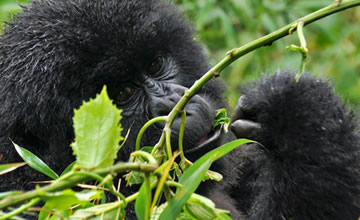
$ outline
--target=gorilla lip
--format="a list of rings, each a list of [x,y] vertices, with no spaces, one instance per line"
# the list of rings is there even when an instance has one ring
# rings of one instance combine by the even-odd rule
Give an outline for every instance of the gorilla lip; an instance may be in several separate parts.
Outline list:
[[[199,151],[208,151],[220,137],[222,133],[223,129],[223,124],[216,129],[217,130],[212,130],[209,134],[201,138],[200,139],[197,145],[199,145],[198,146],[191,149],[185,151],[185,153],[193,153]]]

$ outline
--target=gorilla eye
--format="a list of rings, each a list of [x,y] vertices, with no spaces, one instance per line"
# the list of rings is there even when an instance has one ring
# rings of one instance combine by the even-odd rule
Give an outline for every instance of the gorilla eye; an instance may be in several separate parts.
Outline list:
[[[118,93],[115,98],[114,101],[119,104],[120,103],[122,103],[126,101],[131,97],[134,92],[134,88],[130,87],[131,86],[127,86],[123,88],[118,92]]]
[[[147,68],[147,70],[146,70],[148,74],[153,75],[157,73],[162,69],[163,65],[163,57],[159,56],[155,58]]]

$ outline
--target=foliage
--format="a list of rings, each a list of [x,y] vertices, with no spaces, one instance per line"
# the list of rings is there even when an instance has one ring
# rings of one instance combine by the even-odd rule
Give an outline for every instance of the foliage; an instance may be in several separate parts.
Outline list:
[[[0,3],[0,28],[1,30],[4,24],[3,21],[8,21],[11,17],[13,15],[17,13],[22,8],[19,6],[19,2],[20,4],[24,4],[28,2],[28,0],[16,0],[18,1],[12,0],[1,0]]]
[[[67,168],[60,177],[31,152],[14,144],[16,149],[28,165],[54,179],[49,185],[30,191],[22,193],[14,192],[5,192],[0,195],[0,219],[7,219],[18,215],[42,201],[46,202],[39,215],[39,219],[57,219],[61,218],[74,219],[126,219],[126,208],[128,203],[136,200],[135,207],[136,213],[139,219],[230,219],[226,210],[217,209],[212,201],[194,193],[201,182],[215,177],[219,179],[220,174],[209,171],[211,164],[218,159],[241,145],[253,141],[242,139],[233,141],[211,151],[206,154],[193,163],[187,160],[184,155],[181,144],[179,144],[179,152],[173,153],[169,143],[172,123],[187,103],[182,98],[167,117],[164,134],[156,146],[148,146],[140,149],[141,145],[137,144],[136,149],[130,156],[129,162],[124,163],[120,162],[114,164],[117,153],[121,147],[120,143],[123,139],[120,134],[122,129],[120,123],[121,113],[108,97],[105,89],[94,99],[84,103],[75,113],[74,119],[75,141],[71,146],[76,157],[76,161]],[[200,31],[199,38],[208,44],[210,49],[214,54],[223,52],[223,47],[229,48],[242,44],[237,36],[238,30],[252,28],[257,35],[271,32],[278,26],[283,26],[290,20],[296,20],[294,14],[303,12],[299,9],[293,14],[288,13],[293,3],[289,1],[275,4],[268,1],[259,0],[251,2],[231,0],[227,3],[214,0],[207,1],[201,0],[197,2],[178,1],[189,12],[189,16],[195,16],[195,24]],[[279,65],[269,62],[279,55],[274,48],[282,48],[282,54],[289,54],[284,60],[292,65],[299,60],[298,54],[284,51],[283,46],[291,43],[285,41],[283,45],[279,43],[269,51],[265,49],[260,49],[257,55],[251,54],[251,60],[248,55],[240,65],[233,68],[224,78],[238,79],[246,76],[238,73],[255,71],[254,64],[259,68],[259,61],[264,64],[261,68],[269,68]],[[126,197],[116,190],[113,181],[117,173],[127,173],[127,180],[129,184],[141,184],[140,190],[136,193]],[[209,80],[217,76],[218,72],[214,70],[207,73],[184,93],[187,98],[191,97]],[[214,125],[226,130],[229,121],[224,110],[219,110]],[[232,56],[241,57],[241,49],[236,49],[227,54],[227,64],[221,63],[215,66],[220,71],[232,62]],[[11,171],[24,164],[15,164],[1,165],[0,174]],[[75,192],[70,188],[80,183],[92,184],[90,188]],[[151,120],[139,134],[137,143],[140,143],[142,133],[152,123],[164,120],[164,117]],[[107,193],[113,194],[119,200],[109,203],[104,203],[104,198]],[[320,22],[320,26],[315,25],[314,34],[318,30],[326,31],[332,29]],[[235,15],[239,18],[256,18],[243,23],[236,20]],[[317,7],[321,2],[306,5],[303,9]],[[312,51],[316,43],[309,41],[308,48]],[[182,128],[184,128],[186,114],[182,114]],[[254,36],[244,34],[244,39],[253,39]],[[310,62],[308,69],[316,68],[314,63]],[[8,208],[20,203],[24,204],[17,208]],[[263,46],[266,42],[262,41],[257,46]],[[257,15],[254,10],[259,10],[261,16]],[[175,159],[180,155],[179,165]],[[11,5],[10,0],[6,3],[0,5]],[[228,9],[231,13],[225,13],[224,9]],[[219,33],[212,30],[224,30]],[[230,84],[234,88],[238,85]],[[298,39],[294,38],[295,45]],[[264,56],[265,52],[271,55]],[[354,10],[349,14],[358,12]],[[179,135],[180,140],[184,137]],[[308,39],[313,37],[307,35]],[[165,197],[166,202],[162,202]]]
[[[120,112],[109,98],[105,86],[101,93],[94,99],[84,103],[75,113],[73,118],[75,131],[75,142],[71,145],[76,158],[75,165],[70,168],[59,177],[34,154],[14,144],[18,152],[27,163],[34,169],[47,175],[55,180],[47,187],[38,188],[34,191],[19,195],[7,194],[0,203],[0,208],[9,208],[5,203],[15,205],[17,200],[25,201],[31,199],[29,203],[3,215],[0,214],[0,219],[6,219],[21,213],[30,207],[41,201],[45,201],[38,218],[39,220],[59,218],[82,219],[122,219],[126,217],[125,211],[127,203],[136,199],[135,210],[139,219],[174,219],[180,215],[189,219],[195,218],[200,219],[204,216],[210,216],[214,219],[229,219],[225,210],[217,209],[211,201],[204,197],[193,194],[201,182],[207,179],[207,173],[212,163],[242,144],[253,142],[245,139],[239,139],[213,150],[202,157],[189,167],[185,167],[181,170],[180,175],[169,175],[176,162],[177,152],[168,160],[156,160],[157,151],[150,153],[143,151],[136,151],[132,153],[130,161],[137,161],[138,169],[124,168],[123,171],[127,170],[136,171],[142,175],[142,185],[139,192],[125,198],[120,192],[114,190],[113,180],[118,170],[113,166],[114,160],[120,147],[118,143],[124,139],[121,137]],[[91,179],[97,181],[91,190],[85,189],[79,192],[72,191],[71,187],[83,182]],[[108,191],[119,198],[118,202],[98,204],[102,197]],[[162,199],[161,194],[166,194],[167,202],[156,206]],[[148,164],[153,165],[153,169],[145,169],[140,167]],[[99,173],[95,171],[104,168],[109,168],[108,172]],[[156,187],[156,193],[152,196],[152,189]],[[7,167],[15,167],[20,165],[11,164]],[[85,175],[88,179],[77,178]],[[160,212],[158,206],[164,207]],[[119,166],[126,167],[126,163]],[[176,193],[171,192],[175,189]]]
[[[332,0],[320,0],[316,1],[310,0],[247,0],[243,1],[235,0],[200,0],[196,1],[190,0],[171,0],[182,8],[185,14],[192,22],[197,32],[197,39],[204,44],[213,64],[218,62],[229,49],[243,45],[258,37],[265,35],[307,14],[327,5],[331,4]],[[360,30],[359,26],[360,14],[360,8],[354,8],[342,13],[327,17],[305,28],[305,32],[309,51],[309,61],[305,69],[313,74],[328,77],[336,82],[334,87],[342,96],[352,104],[360,104],[360,80],[359,76],[360,66]],[[235,63],[222,74],[229,88],[229,99],[231,107],[236,105],[240,83],[246,83],[258,77],[263,73],[272,73],[280,68],[284,70],[296,71],[300,63],[299,54],[285,49],[287,45],[298,44],[297,36],[293,35],[275,43],[270,47],[262,48],[243,57]]]
[[[224,1],[220,0],[168,0],[178,5],[193,24],[197,33],[197,39],[204,44],[212,64],[218,62],[230,48],[234,48],[249,42],[253,39],[269,33],[307,14],[331,3],[331,0],[320,0],[316,1],[310,0],[247,0],[243,1],[235,0]],[[360,8],[349,9],[346,13],[340,13],[335,16],[327,17],[306,28],[306,33],[310,59],[305,70],[314,74],[328,77],[336,82],[335,88],[342,96],[352,104],[360,104],[360,78],[358,77],[360,68],[360,54],[358,50],[360,46],[360,30],[357,25],[360,18]],[[222,76],[229,88],[229,98],[230,106],[234,107],[239,96],[240,83],[246,83],[258,77],[263,73],[271,73],[279,69],[295,71],[294,66],[298,66],[300,62],[298,54],[284,49],[286,46],[297,43],[297,37],[293,36],[278,42],[270,47],[260,49],[253,53],[247,55],[227,69]],[[0,21],[6,21],[20,8],[17,3],[25,3],[30,0],[1,0],[0,5]],[[1,28],[4,23],[0,23]]]

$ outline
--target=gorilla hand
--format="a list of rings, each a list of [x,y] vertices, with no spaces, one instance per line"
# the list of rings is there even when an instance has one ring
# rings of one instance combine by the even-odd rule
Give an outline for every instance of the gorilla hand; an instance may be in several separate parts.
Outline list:
[[[247,101],[247,97],[245,96],[241,96],[238,101],[231,119],[232,123],[230,128],[237,138],[241,138],[256,139],[257,135],[261,128],[261,124],[257,122],[256,121],[256,116],[257,112],[256,109],[249,105],[246,101]]]

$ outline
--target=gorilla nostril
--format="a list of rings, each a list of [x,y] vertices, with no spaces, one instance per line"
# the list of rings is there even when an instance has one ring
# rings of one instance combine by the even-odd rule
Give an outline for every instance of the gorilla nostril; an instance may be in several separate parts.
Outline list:
[[[171,112],[169,111],[164,109],[160,109],[157,113],[158,113],[158,116],[165,116],[169,114]]]
[[[158,97],[160,98],[153,99],[152,106],[152,108],[154,116],[165,116],[169,114],[176,104],[179,99],[178,99],[174,97]]]

